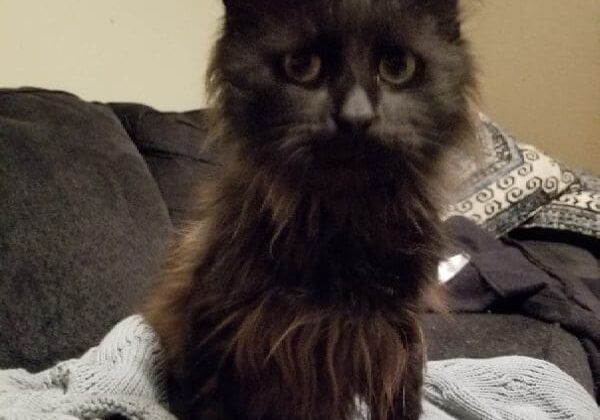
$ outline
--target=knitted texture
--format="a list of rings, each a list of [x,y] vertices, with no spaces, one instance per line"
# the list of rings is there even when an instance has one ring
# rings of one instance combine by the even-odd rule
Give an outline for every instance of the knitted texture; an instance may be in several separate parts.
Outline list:
[[[503,357],[488,360],[458,359],[428,363],[425,384],[426,412],[428,402],[449,414],[453,418],[463,420],[561,420],[565,419],[582,420],[600,420],[600,410],[593,399],[581,385],[554,365],[544,361],[522,357]],[[426,419],[447,419],[438,415],[425,415]]]
[[[164,376],[164,360],[158,338],[140,316],[132,316],[119,323],[98,346],[91,349],[80,358],[63,362],[48,370],[33,375],[21,369],[0,371],[0,420],[53,420],[98,419],[118,415],[134,420],[175,420],[167,410]],[[600,410],[591,397],[579,384],[552,364],[518,356],[486,360],[467,360],[461,359],[427,363],[423,420],[544,420],[549,419],[600,420]]]
[[[156,335],[140,316],[132,316],[120,322],[102,341],[98,346],[91,349],[80,358],[63,362],[43,372],[32,374],[21,369],[0,371],[0,420],[42,420],[102,419],[118,414],[133,420],[166,420],[175,418],[166,410],[166,396],[164,384],[162,350]]]

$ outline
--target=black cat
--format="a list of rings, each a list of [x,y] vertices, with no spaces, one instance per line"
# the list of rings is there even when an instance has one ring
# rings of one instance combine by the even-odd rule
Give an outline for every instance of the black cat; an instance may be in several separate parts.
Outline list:
[[[213,108],[211,124],[215,147],[222,147],[228,158],[222,174],[202,195],[201,213],[179,240],[166,264],[165,275],[146,305],[145,316],[158,332],[168,353],[173,409],[182,419],[315,420],[348,420],[357,415],[357,401],[367,407],[372,419],[416,420],[420,417],[424,348],[419,319],[424,299],[434,286],[443,236],[438,215],[440,202],[435,189],[442,179],[446,151],[458,148],[471,133],[469,99],[474,84],[473,68],[467,46],[461,37],[457,0],[227,0],[223,33],[217,43],[208,79]]]

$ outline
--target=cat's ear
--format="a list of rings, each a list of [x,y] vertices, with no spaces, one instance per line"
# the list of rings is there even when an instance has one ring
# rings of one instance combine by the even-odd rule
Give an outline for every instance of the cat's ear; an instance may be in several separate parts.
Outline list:
[[[225,11],[227,16],[231,16],[236,14],[248,7],[248,4],[253,2],[251,2],[242,0],[223,0],[224,8],[225,6]]]
[[[248,0],[222,0],[225,8],[225,26],[226,30],[231,31],[235,28],[239,30],[241,28],[245,28],[253,25],[257,15],[259,16],[256,11],[256,1]]]
[[[458,9],[459,1],[457,0],[425,0],[424,3],[429,7],[438,9],[438,11],[443,11],[453,13],[451,12],[457,13]]]
[[[222,0],[225,7],[225,16],[227,21],[239,25],[245,23],[250,23],[264,14],[266,5],[268,5],[268,0]]]
[[[266,6],[270,3],[268,0],[223,0],[223,2],[225,9],[227,15],[236,15],[240,13],[250,13],[262,10]]]
[[[223,2],[226,12],[229,13],[233,11],[239,10],[243,5],[248,3],[248,2],[241,0],[223,0]]]
[[[459,0],[424,0],[423,4],[431,15],[433,15],[436,19],[441,33],[446,37],[452,41],[460,40],[461,34],[460,11],[460,4]]]

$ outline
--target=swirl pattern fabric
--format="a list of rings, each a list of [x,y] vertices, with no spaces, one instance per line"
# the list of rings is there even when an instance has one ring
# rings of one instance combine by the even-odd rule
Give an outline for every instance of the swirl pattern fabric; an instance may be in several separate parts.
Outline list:
[[[600,238],[600,179],[590,174],[577,173],[544,153],[533,146],[521,142],[505,132],[485,116],[481,114],[478,140],[482,150],[482,157],[478,159],[462,155],[455,160],[464,175],[459,192],[447,210],[445,217],[464,216],[478,224],[488,231],[499,237],[518,227],[537,227],[572,231]]]
[[[524,226],[528,228],[545,228],[570,231],[594,237],[600,239],[600,178],[588,173],[581,172],[577,174],[578,182],[572,184],[566,192],[550,203],[542,207]]]

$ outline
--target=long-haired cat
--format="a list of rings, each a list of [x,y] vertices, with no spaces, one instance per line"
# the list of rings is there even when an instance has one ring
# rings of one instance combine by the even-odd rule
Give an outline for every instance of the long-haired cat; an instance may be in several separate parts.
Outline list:
[[[146,304],[145,316],[162,339],[168,357],[171,401],[175,413],[183,419],[282,420],[348,420],[355,417],[361,402],[373,420],[419,418],[425,346],[418,321],[424,297],[435,282],[442,237],[437,193],[446,152],[456,148],[470,135],[469,94],[474,84],[471,59],[460,30],[457,0],[225,0],[226,16],[209,71],[209,91],[212,97],[211,131],[215,142],[227,159],[216,181],[203,193],[200,215],[180,237],[166,264],[164,277]]]

